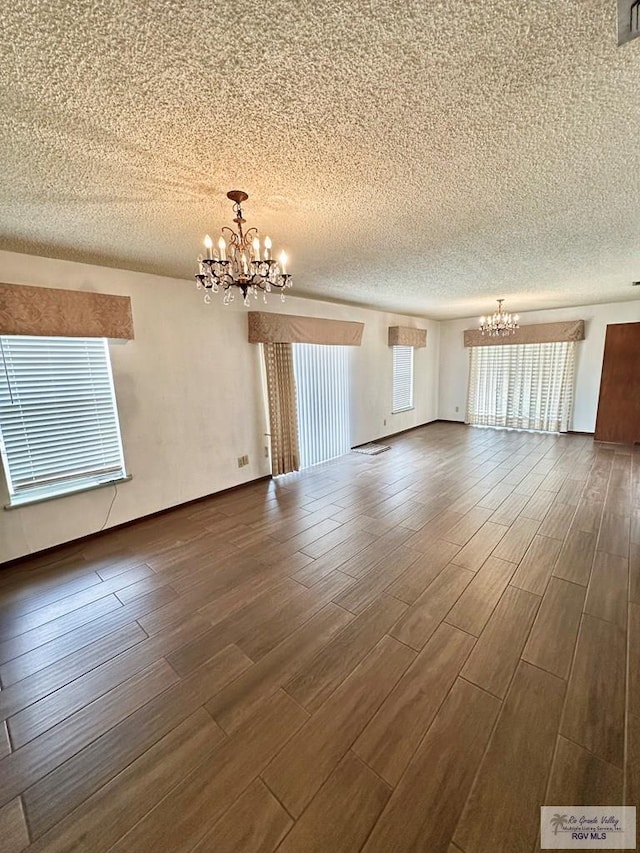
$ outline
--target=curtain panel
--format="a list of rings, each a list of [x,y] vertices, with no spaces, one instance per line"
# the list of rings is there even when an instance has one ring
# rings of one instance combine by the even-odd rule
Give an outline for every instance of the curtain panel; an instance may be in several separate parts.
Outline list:
[[[575,371],[575,342],[557,342],[553,343],[471,347],[470,352],[470,368],[466,422],[473,425],[506,427],[557,432],[567,432],[572,414]]]
[[[270,423],[272,468],[272,474],[275,476],[300,470],[300,463],[296,395],[292,347],[291,343],[263,343],[266,373]]]

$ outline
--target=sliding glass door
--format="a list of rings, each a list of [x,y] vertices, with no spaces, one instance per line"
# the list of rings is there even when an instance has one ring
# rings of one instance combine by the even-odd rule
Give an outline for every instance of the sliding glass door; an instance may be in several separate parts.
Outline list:
[[[295,343],[293,349],[296,387],[300,453],[300,466],[304,468],[348,453],[351,445],[349,412],[350,408],[349,367],[350,347]]]
[[[466,421],[473,425],[563,432],[568,430],[572,412],[575,366],[575,342],[556,342],[539,344],[512,344],[472,347],[470,351],[470,377]]]

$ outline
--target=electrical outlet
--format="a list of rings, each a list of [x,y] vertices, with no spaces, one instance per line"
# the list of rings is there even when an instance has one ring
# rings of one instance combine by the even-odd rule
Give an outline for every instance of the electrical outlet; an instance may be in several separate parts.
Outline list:
[[[241,458],[243,458],[243,465],[245,466],[249,465],[249,459],[248,455],[245,455]]]
[[[245,457],[241,456],[237,458],[237,462],[238,468],[242,468],[244,465],[244,458]]]
[[[268,458],[269,456],[269,451],[268,446],[265,446],[264,449],[264,454],[265,458]]]
[[[456,406],[455,409],[456,413],[460,412],[459,411],[459,406]]]
[[[385,426],[387,425],[387,421],[388,420],[384,419],[383,424]]]

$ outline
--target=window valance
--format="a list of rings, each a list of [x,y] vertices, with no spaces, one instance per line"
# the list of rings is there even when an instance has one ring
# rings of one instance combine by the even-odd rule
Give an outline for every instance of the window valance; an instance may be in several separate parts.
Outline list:
[[[250,343],[302,343],[349,346],[361,346],[364,323],[264,312],[249,311],[248,316],[248,339]]]
[[[391,326],[388,330],[388,346],[408,346],[418,348],[424,348],[427,344],[427,330],[418,328],[398,326]]]
[[[8,284],[0,284],[0,335],[134,339],[134,333],[130,297],[91,292]]]
[[[464,347],[494,346],[522,344],[536,344],[560,342],[570,342],[581,341],[585,339],[585,324],[584,320],[525,325],[516,330],[514,334],[501,337],[496,337],[488,335],[482,335],[478,329],[464,330]]]

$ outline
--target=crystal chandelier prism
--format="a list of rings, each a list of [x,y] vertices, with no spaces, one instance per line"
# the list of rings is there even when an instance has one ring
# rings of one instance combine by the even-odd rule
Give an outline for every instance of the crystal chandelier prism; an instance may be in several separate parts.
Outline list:
[[[272,255],[272,244],[269,236],[265,237],[261,247],[257,229],[251,228],[245,231],[243,227],[246,221],[243,217],[241,204],[248,199],[247,192],[232,189],[226,196],[233,202],[234,220],[237,228],[223,227],[221,236],[215,249],[209,234],[204,241],[208,256],[198,256],[199,272],[195,277],[197,288],[205,290],[204,301],[208,303],[212,302],[210,293],[223,292],[223,304],[228,305],[235,300],[236,291],[242,294],[244,305],[249,308],[251,295],[256,299],[261,292],[266,303],[266,294],[274,290],[280,290],[282,302],[285,298],[284,291],[292,286],[291,275],[286,272],[287,256],[283,250],[276,262]]]
[[[498,311],[487,317],[481,316],[479,328],[483,336],[487,334],[491,336],[504,336],[514,334],[519,327],[519,315],[504,312],[502,306],[504,299],[498,299]]]

